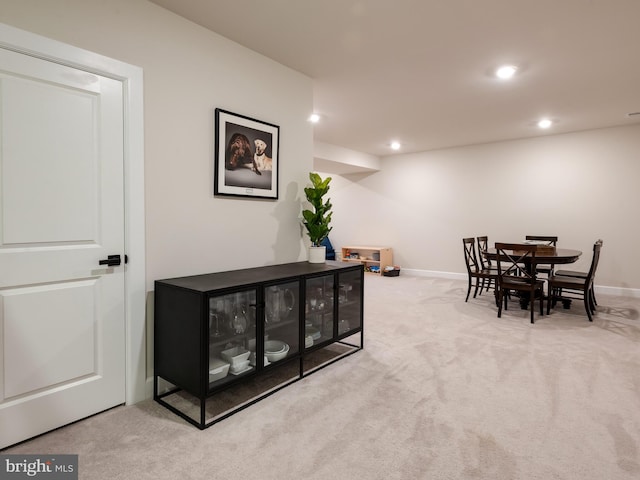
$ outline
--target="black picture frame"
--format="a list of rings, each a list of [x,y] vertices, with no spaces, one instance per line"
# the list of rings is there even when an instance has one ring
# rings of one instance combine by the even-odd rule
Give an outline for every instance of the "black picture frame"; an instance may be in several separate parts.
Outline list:
[[[215,108],[215,155],[214,178],[214,195],[225,196],[234,196],[278,200],[279,154],[279,126],[221,109]]]

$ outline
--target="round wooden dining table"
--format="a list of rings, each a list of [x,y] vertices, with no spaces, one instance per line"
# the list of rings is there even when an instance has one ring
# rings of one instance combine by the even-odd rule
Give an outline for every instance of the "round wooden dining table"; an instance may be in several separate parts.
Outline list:
[[[582,254],[582,251],[578,250],[561,248],[556,248],[555,253],[553,254],[542,254],[536,253],[535,260],[536,264],[567,264],[576,262]],[[499,260],[496,249],[492,247],[483,252],[484,256],[489,259],[495,261]]]
[[[535,260],[535,264],[547,265],[568,264],[576,262],[582,254],[582,251],[573,249],[556,248],[554,254],[548,253],[540,254],[536,252]],[[504,262],[509,260],[505,257],[499,256],[495,248],[492,247],[480,253],[486,258],[494,261],[498,261],[502,258]],[[520,295],[520,303],[521,309],[528,310],[529,300],[526,295]],[[524,261],[525,267],[530,273],[532,270],[532,263],[530,258]]]

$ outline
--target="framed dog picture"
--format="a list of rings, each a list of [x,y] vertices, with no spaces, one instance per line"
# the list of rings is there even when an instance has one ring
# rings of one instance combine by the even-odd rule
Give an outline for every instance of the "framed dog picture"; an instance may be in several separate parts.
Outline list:
[[[220,109],[215,109],[215,157],[214,180],[214,195],[224,195],[273,199],[278,199],[279,145],[279,127],[275,125]]]

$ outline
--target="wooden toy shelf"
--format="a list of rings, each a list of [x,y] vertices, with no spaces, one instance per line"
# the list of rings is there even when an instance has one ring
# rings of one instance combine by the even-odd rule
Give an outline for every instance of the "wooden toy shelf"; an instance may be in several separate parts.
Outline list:
[[[389,266],[393,266],[393,254],[392,249],[388,247],[372,246],[343,246],[341,250],[341,260],[344,262],[363,264],[365,271],[379,274],[384,271],[385,267]]]

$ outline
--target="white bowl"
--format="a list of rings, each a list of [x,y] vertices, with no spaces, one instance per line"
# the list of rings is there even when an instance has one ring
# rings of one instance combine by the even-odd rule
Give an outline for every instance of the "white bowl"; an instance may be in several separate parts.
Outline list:
[[[288,353],[290,348],[288,344],[285,344],[285,349],[282,351],[275,353],[270,353],[266,351],[265,350],[265,355],[269,361],[270,362],[275,362],[282,359],[286,357]]]
[[[249,350],[254,352],[256,349],[256,338],[250,338],[247,343],[247,347]],[[268,340],[269,336],[269,334],[265,334],[264,339],[265,341]]]
[[[248,359],[250,352],[242,347],[238,346],[222,351],[221,354],[222,358],[229,362],[230,364],[235,365]]]
[[[288,345],[284,342],[277,340],[270,340],[265,342],[264,347],[265,353],[273,354],[276,353],[281,353],[288,349]]]
[[[307,327],[305,330],[305,335],[307,336],[311,336],[314,341],[320,339],[322,335],[319,329],[315,327]]]

